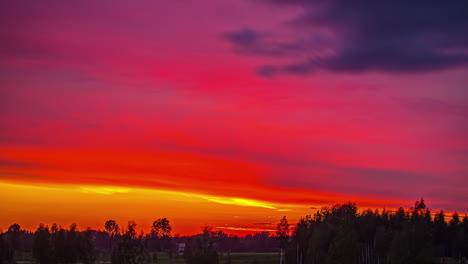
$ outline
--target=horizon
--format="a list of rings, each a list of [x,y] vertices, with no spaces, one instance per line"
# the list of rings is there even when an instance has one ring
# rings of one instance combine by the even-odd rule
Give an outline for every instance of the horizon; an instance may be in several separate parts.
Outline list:
[[[404,1],[382,1],[378,7],[370,1],[361,1],[352,8],[341,1],[271,0],[205,1],[196,4],[189,1],[149,0],[100,2],[47,0],[43,2],[29,0],[0,2],[0,201],[0,229],[15,223],[33,231],[40,223],[66,226],[76,222],[80,228],[100,228],[109,218],[124,223],[134,219],[142,230],[147,230],[154,219],[167,217],[175,228],[173,233],[196,234],[201,226],[208,225],[230,234],[244,234],[272,230],[284,215],[293,223],[322,207],[352,201],[361,208],[382,209],[410,208],[415,200],[424,198],[432,211],[468,213],[468,42],[466,36],[468,5],[461,2],[431,2],[421,5]]]
[[[163,217],[158,218],[153,217],[149,223],[140,223],[134,219],[129,219],[125,221],[115,221],[115,219],[107,219],[106,221],[113,220],[120,226],[119,234],[123,234],[127,231],[126,224],[132,222],[136,224],[136,234],[151,235],[151,223],[162,218],[169,220],[169,225],[171,225],[171,229],[176,231],[168,233],[170,237],[180,237],[180,238],[196,236],[202,234],[204,228],[209,228],[210,231],[217,232],[222,232],[229,236],[236,236],[241,238],[245,238],[248,236],[254,236],[258,234],[268,233],[268,236],[272,237],[277,236],[277,223],[255,223],[257,224],[261,224],[264,228],[246,227],[238,227],[212,226],[207,224],[200,226],[198,231],[194,231],[191,233],[182,233],[177,232],[178,228],[173,226],[170,219]],[[307,217],[312,217],[320,211],[329,209],[338,206],[342,206],[349,203],[357,206],[357,213],[362,214],[367,212],[370,210],[374,213],[381,214],[384,212],[392,214],[395,214],[400,208],[404,210],[406,214],[411,214],[411,212],[417,206],[413,206],[406,208],[402,207],[394,208],[361,208],[355,203],[348,201],[348,202],[340,204],[327,205],[320,208],[311,209],[314,213],[303,215],[298,219],[293,219],[293,221],[289,221],[290,225],[294,227],[291,230],[291,236],[294,232],[294,228],[298,223]],[[26,232],[35,233],[38,227],[42,226],[49,228],[55,225],[60,229],[68,230],[69,226],[74,225],[77,231],[84,232],[88,230],[96,232],[101,232],[108,233],[105,229],[105,223],[100,226],[93,227],[89,226],[85,227],[81,226],[76,222],[72,222],[68,224],[62,224],[55,222],[51,223],[40,223],[34,228],[25,228],[19,223],[12,223],[10,226],[14,224],[19,224],[21,230]],[[468,213],[452,212],[448,212],[443,210],[437,211],[432,210],[428,206],[425,210],[430,210],[431,220],[435,221],[438,214],[443,213],[445,221],[449,224],[454,215],[458,215],[462,219],[468,219]],[[3,230],[8,230],[8,228],[3,229],[0,225],[0,235]],[[415,201],[415,205],[421,201],[425,202],[423,198],[419,201]],[[265,226],[270,226],[270,228],[265,228]]]
[[[243,225],[231,226],[225,224],[217,226],[215,222],[222,223],[227,218],[211,219],[207,222],[197,227],[183,222],[176,221],[176,225],[169,219],[172,225],[174,231],[170,235],[177,236],[196,236],[205,227],[209,227],[216,231],[221,231],[226,234],[242,237],[265,232],[274,235],[276,231],[277,222],[283,217],[287,217],[291,225],[294,225],[307,216],[312,216],[317,212],[325,208],[330,208],[341,203],[330,204],[319,207],[309,207],[308,210],[301,208],[292,213],[289,209],[280,209],[274,208],[280,213],[275,217],[268,218],[273,222],[249,223],[255,219],[247,219]],[[105,221],[110,220],[115,220],[122,227],[121,231],[125,231],[125,225],[131,221],[135,221],[137,225],[137,233],[149,234],[151,229],[151,223],[159,218],[167,218],[165,215],[157,214],[145,213],[131,219],[126,219],[122,216],[117,216],[113,218],[106,217],[106,211],[103,211],[99,216],[93,215],[84,221],[78,221],[64,222],[64,220],[48,219],[48,222],[26,221],[26,225],[15,222],[4,226],[0,225],[0,230],[5,230],[12,224],[19,224],[23,230],[30,232],[34,232],[40,224],[49,227],[55,224],[60,227],[65,229],[72,224],[76,224],[79,231],[83,231],[87,229],[95,231],[103,231]],[[231,202],[232,197],[219,197],[190,194],[181,194],[176,192],[164,191],[165,194],[189,196],[192,200],[194,198],[207,201],[211,201],[215,200],[218,203],[225,204]],[[395,213],[399,208],[403,208],[406,212],[414,208],[414,203],[410,206],[400,206],[391,208],[361,207],[354,202],[358,208],[359,213],[365,212],[369,210],[380,213],[384,211],[391,213]],[[428,208],[431,212],[432,219],[438,213],[442,211],[445,213],[445,220],[450,220],[455,213],[462,217],[468,217],[467,212],[448,211],[441,209],[438,211],[432,210],[429,204]],[[272,202],[247,206],[255,208],[261,207],[271,209]],[[110,187],[106,187],[105,191],[95,192],[101,195],[107,195],[111,194]],[[113,193],[128,193],[131,189],[116,188],[120,190]],[[87,193],[94,187],[82,188],[76,191]],[[157,193],[153,190],[137,189],[137,191],[149,193]],[[50,186],[45,188],[51,190],[55,188]],[[70,214],[76,214],[76,210],[72,210]],[[192,222],[195,218],[192,217],[187,221]],[[68,186],[67,191],[74,190]],[[202,207],[198,206],[194,210],[198,210]],[[224,202],[219,199],[226,199]],[[59,190],[56,185],[55,190]],[[101,220],[101,225],[97,221]]]

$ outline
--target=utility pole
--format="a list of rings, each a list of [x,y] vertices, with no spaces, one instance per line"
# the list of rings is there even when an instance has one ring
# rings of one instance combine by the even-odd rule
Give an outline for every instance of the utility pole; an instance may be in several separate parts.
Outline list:
[[[297,242],[297,246],[296,259],[296,264],[299,264],[299,251],[298,244]]]
[[[282,260],[283,250],[284,249],[280,248],[280,264],[282,264]]]

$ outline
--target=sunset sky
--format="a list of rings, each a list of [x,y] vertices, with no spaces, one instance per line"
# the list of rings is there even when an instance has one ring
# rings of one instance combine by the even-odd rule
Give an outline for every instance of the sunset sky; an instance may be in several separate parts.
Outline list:
[[[40,223],[68,225],[75,221],[79,228],[102,228],[105,220],[114,219],[123,224],[134,218],[142,230],[146,230],[154,219],[168,217],[174,228],[174,233],[193,234],[206,224],[230,233],[272,230],[284,214],[292,222],[322,206],[354,200],[361,207],[381,208],[410,207],[416,199],[424,198],[431,209],[468,213],[468,5],[466,1],[449,1],[237,0],[136,0],[95,1],[91,0],[8,0],[0,2],[0,228],[4,230],[15,221],[27,229],[35,229]]]

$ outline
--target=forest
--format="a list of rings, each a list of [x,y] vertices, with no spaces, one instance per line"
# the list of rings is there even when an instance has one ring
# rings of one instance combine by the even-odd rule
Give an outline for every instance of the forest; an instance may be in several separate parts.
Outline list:
[[[369,210],[359,211],[355,203],[348,203],[322,208],[312,216],[303,217],[294,228],[292,238],[283,237],[288,263],[330,264],[334,263],[351,264],[403,264],[411,263],[415,264],[434,263],[468,263],[468,218],[466,214],[462,219],[456,212],[449,216],[442,211],[434,213],[427,207],[422,198],[406,211],[401,207],[394,212],[387,210]]]
[[[105,221],[102,230],[78,230],[77,225],[72,223],[67,229],[53,223],[51,227],[41,224],[34,232],[22,229],[19,224],[13,224],[4,232],[0,232],[0,263],[37,263],[41,264],[106,263],[118,264],[157,263],[217,264],[222,263],[278,263],[277,261],[287,264],[391,264],[468,263],[468,216],[461,217],[456,212],[448,216],[442,211],[432,212],[421,198],[410,209],[385,210],[359,210],[355,203],[350,202],[322,208],[312,215],[303,216],[294,226],[289,224],[285,215],[277,225],[277,231],[273,233],[262,232],[242,237],[227,234],[207,226],[202,227],[201,233],[194,236],[172,236],[172,226],[167,218],[159,218],[153,222],[149,233],[137,233],[135,221],[130,221],[123,227],[113,220]],[[251,258],[255,252],[269,253],[262,255],[265,260]],[[245,253],[242,261],[239,257],[241,252]]]

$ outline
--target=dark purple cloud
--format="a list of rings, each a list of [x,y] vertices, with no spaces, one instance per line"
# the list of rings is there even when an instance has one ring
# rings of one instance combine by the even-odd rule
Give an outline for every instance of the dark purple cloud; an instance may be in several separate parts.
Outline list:
[[[225,32],[223,35],[223,38],[231,42],[235,45],[235,52],[239,54],[248,55],[257,55],[278,57],[289,56],[293,56],[305,51],[306,47],[300,42],[294,43],[274,41],[268,39],[268,34],[263,34],[260,32],[249,28],[245,28],[238,31]]]
[[[32,163],[19,161],[13,160],[4,159],[0,159],[0,170],[4,168],[36,168],[43,167],[43,165]]]
[[[258,73],[263,76],[270,76],[280,73],[301,75],[310,74],[320,70],[335,72],[349,72],[353,73],[372,72],[410,73],[436,71],[462,66],[468,64],[468,35],[465,31],[468,27],[468,2],[464,1],[379,1],[364,0],[351,2],[342,0],[323,1],[303,0],[288,1],[284,0],[268,0],[269,5],[300,6],[304,10],[289,23],[290,29],[301,29],[311,36],[327,32],[329,38],[325,42],[333,43],[326,54],[320,42],[307,41],[301,36],[279,45],[277,41],[264,39],[261,34],[253,29],[246,29],[236,32],[225,33],[225,38],[234,44],[235,50],[247,55],[276,56],[288,56],[299,51],[306,51],[306,58],[298,59],[281,64],[268,64],[259,68]],[[322,53],[321,57],[316,55]]]

